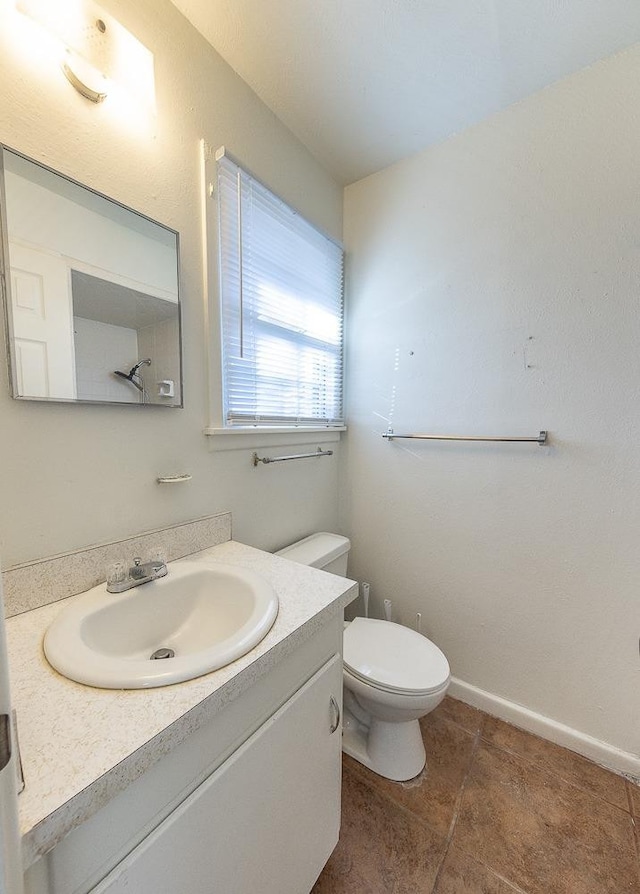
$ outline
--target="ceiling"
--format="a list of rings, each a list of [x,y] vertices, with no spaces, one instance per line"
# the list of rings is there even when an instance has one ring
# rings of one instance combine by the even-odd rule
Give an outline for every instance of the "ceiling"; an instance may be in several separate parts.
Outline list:
[[[172,0],[229,64],[338,180],[348,184],[449,136],[565,76],[640,40],[640,2],[636,0]]]

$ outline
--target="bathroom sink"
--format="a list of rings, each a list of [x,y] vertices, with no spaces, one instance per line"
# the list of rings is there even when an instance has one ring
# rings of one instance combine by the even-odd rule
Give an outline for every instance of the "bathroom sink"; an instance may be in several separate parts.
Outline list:
[[[268,582],[250,570],[228,565],[183,561],[169,565],[168,575],[118,594],[107,593],[105,583],[74,599],[49,627],[44,637],[44,652],[50,664],[63,675],[78,682],[102,688],[147,688],[163,686],[195,678],[226,665],[250,651],[266,636],[278,614],[278,597]],[[152,658],[153,653],[172,656]]]

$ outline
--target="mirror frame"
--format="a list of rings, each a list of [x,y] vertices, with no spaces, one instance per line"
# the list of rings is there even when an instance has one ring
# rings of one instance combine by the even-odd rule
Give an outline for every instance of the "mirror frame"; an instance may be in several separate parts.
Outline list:
[[[180,235],[178,231],[119,201],[5,144],[0,142],[0,297],[3,307],[4,335],[10,395],[14,400],[33,402],[72,405],[147,408],[184,409],[184,361],[181,288]],[[175,237],[176,245],[176,268],[178,327],[178,342],[180,385],[180,402],[169,404],[133,401],[93,400],[76,398],[44,397],[21,395],[17,393],[17,374],[15,352],[13,348],[13,323],[11,305],[9,238],[6,201],[4,156],[5,150],[42,169],[150,223],[160,227]]]

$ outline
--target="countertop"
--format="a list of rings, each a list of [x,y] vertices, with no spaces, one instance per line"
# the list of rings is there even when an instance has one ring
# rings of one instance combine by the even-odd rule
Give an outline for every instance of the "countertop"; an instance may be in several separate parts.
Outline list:
[[[18,798],[25,869],[57,844],[70,831],[99,810],[107,802],[255,682],[345,607],[358,594],[354,582],[230,541],[187,557],[188,561],[216,561],[250,568],[265,577],[275,588],[280,600],[278,617],[270,632],[251,652],[227,666],[197,679],[161,688],[141,690],[104,690],[78,684],[59,675],[46,661],[42,648],[43,633],[60,611],[81,596],[74,596],[8,619],[7,623],[11,684],[26,786]]]

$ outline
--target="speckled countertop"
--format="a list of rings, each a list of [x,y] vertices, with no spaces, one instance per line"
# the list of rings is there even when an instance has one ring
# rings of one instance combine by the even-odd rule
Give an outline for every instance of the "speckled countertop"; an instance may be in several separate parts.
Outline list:
[[[26,784],[18,799],[25,869],[96,811],[255,682],[347,605],[357,594],[355,583],[231,541],[189,556],[190,560],[216,561],[251,568],[269,580],[278,593],[280,604],[277,620],[265,639],[251,652],[227,666],[202,677],[179,684],[147,690],[104,690],[77,684],[54,671],[43,656],[42,639],[47,626],[78,595],[10,618],[7,622],[11,683]]]

